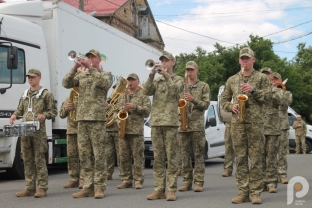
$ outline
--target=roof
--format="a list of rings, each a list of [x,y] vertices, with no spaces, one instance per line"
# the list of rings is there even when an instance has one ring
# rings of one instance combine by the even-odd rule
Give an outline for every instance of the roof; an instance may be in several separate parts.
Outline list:
[[[96,11],[96,15],[95,16],[107,15],[112,14],[118,9],[125,4],[128,0],[83,0],[88,3],[84,6],[84,8],[86,13],[90,13]],[[76,0],[64,0],[62,1],[74,7],[78,8],[79,6],[79,2]]]

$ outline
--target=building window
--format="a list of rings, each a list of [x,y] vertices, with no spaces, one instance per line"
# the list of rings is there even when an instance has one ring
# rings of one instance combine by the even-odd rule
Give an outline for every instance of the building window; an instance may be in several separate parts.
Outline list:
[[[131,7],[131,22],[136,25],[137,25],[137,10],[135,5],[134,2],[132,2]]]
[[[141,37],[145,37],[149,36],[148,20],[148,16],[139,16],[139,36]]]

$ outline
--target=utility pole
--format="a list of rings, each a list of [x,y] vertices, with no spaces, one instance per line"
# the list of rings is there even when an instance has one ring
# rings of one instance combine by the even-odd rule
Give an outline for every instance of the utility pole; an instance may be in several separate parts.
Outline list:
[[[84,11],[85,11],[84,8],[84,0],[78,0],[79,2],[79,10]]]

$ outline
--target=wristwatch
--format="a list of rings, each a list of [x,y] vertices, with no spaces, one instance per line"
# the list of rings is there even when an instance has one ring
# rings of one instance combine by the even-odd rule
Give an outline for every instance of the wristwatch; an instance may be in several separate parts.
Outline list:
[[[255,88],[254,86],[251,92],[252,93],[256,92],[257,88],[256,90],[256,86]]]

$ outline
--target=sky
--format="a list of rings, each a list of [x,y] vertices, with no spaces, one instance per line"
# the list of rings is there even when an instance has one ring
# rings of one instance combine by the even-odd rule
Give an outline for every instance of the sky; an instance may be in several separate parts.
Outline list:
[[[193,53],[198,46],[211,53],[214,49],[214,44],[217,42],[225,47],[229,47],[239,44],[243,44],[247,42],[251,34],[269,39],[274,42],[273,48],[274,52],[282,58],[293,59],[297,52],[297,47],[299,43],[306,43],[307,46],[312,46],[312,0],[148,0],[149,4],[165,44],[165,50],[177,55],[181,53]],[[5,0],[8,2],[22,0]]]
[[[217,42],[223,46],[228,47],[247,42],[251,34],[269,39],[274,42],[273,48],[274,52],[282,58],[293,59],[297,52],[297,47],[299,43],[306,43],[307,46],[312,46],[312,0],[148,0],[149,4],[165,44],[165,49],[175,55],[182,53],[193,53],[198,46],[211,53],[214,49],[214,44]]]

